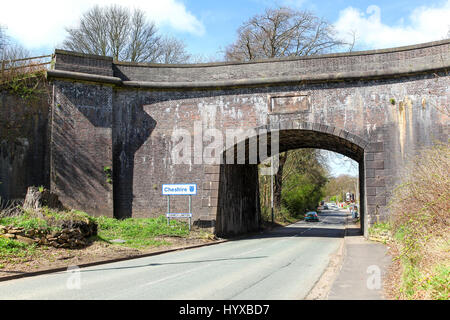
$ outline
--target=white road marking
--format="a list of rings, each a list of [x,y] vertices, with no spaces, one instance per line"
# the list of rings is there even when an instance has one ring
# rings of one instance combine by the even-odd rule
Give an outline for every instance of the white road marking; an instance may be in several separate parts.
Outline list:
[[[180,273],[174,274],[170,276],[163,278],[144,284],[144,286],[147,286],[152,285],[158,283],[176,278],[184,275],[198,270],[203,269],[211,265],[211,263],[198,267],[199,268],[194,268]]]

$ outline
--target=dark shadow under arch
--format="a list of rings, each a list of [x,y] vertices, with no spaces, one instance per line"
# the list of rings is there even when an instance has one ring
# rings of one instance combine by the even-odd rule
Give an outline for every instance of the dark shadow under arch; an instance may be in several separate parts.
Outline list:
[[[271,156],[270,146],[273,133],[277,131],[279,138],[279,152],[302,148],[309,148],[324,149],[342,154],[356,161],[359,165],[360,204],[361,208],[360,212],[362,233],[364,233],[365,210],[364,199],[365,180],[364,175],[364,152],[369,143],[360,137],[339,128],[331,126],[292,120],[293,121],[284,121],[271,126],[264,126],[254,129],[256,136],[250,137],[244,137],[232,147],[224,151],[222,157],[223,161],[220,167],[216,224],[215,233],[224,237],[256,231],[260,229],[261,222],[258,175],[258,164],[266,159],[258,157],[256,163],[249,156],[249,145],[258,146],[260,141],[259,132],[267,133],[267,143],[268,147],[267,156]],[[237,165],[237,150],[245,145],[245,162]],[[234,163],[226,163],[226,153],[232,151],[234,156]]]

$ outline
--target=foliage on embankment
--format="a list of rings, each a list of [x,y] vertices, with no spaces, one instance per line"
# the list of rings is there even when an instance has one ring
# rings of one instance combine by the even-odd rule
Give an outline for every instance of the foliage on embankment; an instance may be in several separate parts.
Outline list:
[[[3,226],[11,226],[22,229],[25,233],[29,231],[37,232],[39,230],[47,234],[52,234],[64,231],[68,221],[74,224],[81,221],[88,221],[98,226],[97,235],[91,237],[86,242],[91,243],[98,241],[112,244],[110,240],[119,239],[124,241],[117,244],[140,249],[170,244],[169,237],[189,237],[189,232],[188,225],[184,222],[172,220],[169,225],[164,215],[157,218],[133,218],[120,220],[112,218],[102,217],[92,217],[83,212],[74,210],[68,211],[54,211],[45,207],[36,212],[28,210],[19,210],[13,215],[5,215],[0,211],[0,228],[0,260],[9,260],[10,258],[27,257],[32,257],[38,247],[38,243],[27,243],[14,239],[8,238],[9,234],[4,232],[9,228]],[[204,233],[195,235],[198,237],[207,237],[211,235]]]
[[[450,167],[450,149],[448,145],[439,144],[431,148],[424,149],[408,163],[402,183],[395,188],[389,205],[391,212],[391,219],[388,224],[376,225],[371,229],[372,234],[389,231],[391,238],[391,243],[394,247],[394,261],[399,264],[399,274],[394,280],[398,283],[390,286],[395,289],[393,293],[393,298],[402,299],[443,299],[448,300],[450,296],[450,237],[449,233],[450,217],[450,181],[449,177]]]

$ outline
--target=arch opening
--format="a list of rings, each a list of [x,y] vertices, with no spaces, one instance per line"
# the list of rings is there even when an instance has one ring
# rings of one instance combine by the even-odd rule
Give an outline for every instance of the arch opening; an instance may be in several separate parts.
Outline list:
[[[352,140],[347,139],[335,134],[309,129],[277,129],[267,131],[267,143],[260,144],[260,136],[245,138],[223,152],[220,165],[218,197],[217,202],[217,213],[215,227],[215,234],[225,237],[257,231],[261,229],[263,223],[261,213],[258,165],[272,156],[286,151],[300,149],[321,149],[341,154],[357,162],[358,166],[359,203],[360,209],[361,233],[364,233],[366,219],[364,195],[365,186],[364,169],[364,143],[355,143],[353,134],[346,133]],[[279,143],[276,152],[272,153],[272,137],[276,131]],[[251,147],[258,146],[258,150],[252,154],[258,154],[256,164],[252,156]],[[239,150],[246,150],[244,159],[237,157]],[[227,159],[226,154],[231,151],[234,157],[234,161],[230,163],[230,158]],[[266,152],[261,152],[260,148],[268,147]]]

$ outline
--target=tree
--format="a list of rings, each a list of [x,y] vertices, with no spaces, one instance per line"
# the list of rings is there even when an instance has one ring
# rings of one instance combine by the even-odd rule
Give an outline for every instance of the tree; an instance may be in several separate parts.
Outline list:
[[[186,47],[185,43],[177,39],[169,37],[165,37],[161,39],[161,55],[160,62],[167,64],[174,64],[185,63],[190,60],[191,56],[186,51]]]
[[[331,200],[333,197],[337,197],[341,199],[344,193],[349,192],[354,193],[356,196],[359,192],[358,187],[358,177],[347,175],[346,174],[331,178],[325,187],[325,196]]]
[[[335,32],[332,25],[325,20],[316,16],[312,13],[308,11],[300,11],[285,7],[274,9],[266,9],[264,13],[260,15],[256,15],[243,24],[238,30],[237,40],[226,48],[225,57],[228,61],[246,61],[258,59],[282,57],[295,56],[305,56],[329,52],[343,45],[345,43],[335,37]]]
[[[280,179],[274,179],[274,207],[276,216],[282,214],[281,205],[286,209],[291,216],[295,216],[307,209],[311,209],[315,208],[322,197],[324,187],[327,182],[328,169],[326,164],[326,160],[318,149],[296,149],[282,155],[283,164]],[[270,207],[270,185],[271,181],[270,176],[259,176],[261,208],[263,214],[268,218],[268,210]],[[279,171],[275,178],[281,173]],[[262,166],[269,164],[263,163]]]
[[[27,49],[21,45],[17,43],[8,43],[3,49],[1,53],[1,60],[13,60],[26,58],[31,57],[31,52]],[[12,67],[23,64],[24,63],[29,63],[26,61],[22,62],[15,62],[17,63],[11,62],[13,63],[8,64],[8,67]]]
[[[323,19],[316,16],[312,13],[308,11],[301,11],[286,7],[282,7],[274,9],[266,9],[264,13],[260,15],[256,15],[241,25],[237,32],[237,40],[225,49],[225,59],[229,61],[249,61],[258,59],[284,57],[297,56],[305,56],[329,52],[337,49],[346,43],[336,38],[333,26]],[[284,166],[291,152],[285,152],[279,154],[279,169],[274,178],[274,206],[278,211],[281,207],[282,186]]]
[[[4,26],[0,25],[0,60],[4,60],[3,59],[4,52],[8,42],[8,39],[6,34],[5,31],[6,28]]]
[[[0,25],[0,60],[7,60],[5,64],[5,68],[11,68],[27,64],[29,61],[18,61],[20,62],[12,61],[8,61],[13,60],[26,58],[31,56],[31,52],[21,45],[15,42],[10,40],[5,31],[7,27]]]
[[[179,63],[185,62],[189,57],[185,50],[185,46],[182,41],[158,35],[158,30],[154,23],[146,19],[145,12],[139,9],[130,10],[124,7],[114,5],[103,7],[96,6],[84,13],[80,19],[78,27],[72,28],[65,28],[69,35],[62,44],[65,49],[84,53],[100,55],[111,56],[116,60],[136,62]]]

